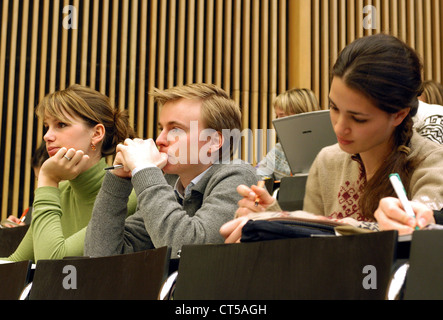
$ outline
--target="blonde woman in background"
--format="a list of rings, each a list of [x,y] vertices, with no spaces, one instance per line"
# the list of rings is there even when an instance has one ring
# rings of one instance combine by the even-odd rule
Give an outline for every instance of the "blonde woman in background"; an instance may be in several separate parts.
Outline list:
[[[423,93],[417,98],[420,100],[428,104],[432,104],[443,105],[443,85],[433,80],[423,81]]]
[[[419,107],[416,115],[414,118],[414,128],[419,134],[439,144],[443,144],[443,86],[437,82],[431,80],[423,82],[423,93],[418,97],[419,101]]]
[[[308,89],[301,88],[303,89],[294,88],[296,89],[291,89],[277,96],[274,102],[274,109],[277,119],[291,115],[320,110],[319,104],[314,92]],[[291,171],[282,147],[279,141],[267,154],[264,159],[261,160],[257,166],[257,174],[262,177],[270,177],[275,180],[279,180],[284,177],[291,175]]]

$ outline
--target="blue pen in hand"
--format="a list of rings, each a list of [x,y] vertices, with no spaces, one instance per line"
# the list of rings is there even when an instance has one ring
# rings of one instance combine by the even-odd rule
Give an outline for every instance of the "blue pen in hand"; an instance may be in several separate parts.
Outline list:
[[[397,173],[389,174],[389,178],[396,193],[406,213],[411,217],[415,218],[415,215],[411,205],[410,204],[406,194],[406,191],[401,181],[400,177]],[[415,228],[417,231],[419,228],[417,225]]]

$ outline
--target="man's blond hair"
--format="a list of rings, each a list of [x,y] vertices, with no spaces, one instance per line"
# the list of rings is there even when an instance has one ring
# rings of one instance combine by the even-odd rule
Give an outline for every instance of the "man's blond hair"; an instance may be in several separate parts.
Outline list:
[[[196,100],[201,102],[201,117],[205,128],[212,129],[224,135],[224,143],[223,148],[225,151],[228,143],[229,143],[230,158],[232,158],[236,145],[236,135],[232,136],[232,132],[238,132],[240,135],[241,127],[241,111],[237,104],[229,96],[224,90],[213,84],[199,83],[194,83],[162,90],[155,88],[152,95],[157,103],[161,106],[168,102],[175,101],[181,99]],[[223,151],[218,158],[222,159]]]

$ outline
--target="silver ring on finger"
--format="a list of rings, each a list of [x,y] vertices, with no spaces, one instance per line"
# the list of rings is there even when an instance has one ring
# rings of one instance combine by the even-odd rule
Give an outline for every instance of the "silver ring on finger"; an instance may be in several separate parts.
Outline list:
[[[71,159],[73,158],[71,158],[67,156],[66,157],[66,153],[63,157],[67,159],[69,162]]]

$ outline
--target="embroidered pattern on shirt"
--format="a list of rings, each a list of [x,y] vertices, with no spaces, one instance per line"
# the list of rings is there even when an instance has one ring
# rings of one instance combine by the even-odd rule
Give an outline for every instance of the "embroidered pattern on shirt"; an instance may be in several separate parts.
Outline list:
[[[434,115],[427,117],[423,122],[421,126],[417,128],[417,132],[421,135],[437,143],[442,144],[443,144],[443,117],[440,115]]]
[[[360,210],[359,201],[360,197],[363,192],[364,187],[366,183],[366,178],[365,173],[360,161],[357,157],[353,156],[352,159],[358,162],[359,166],[359,172],[358,177],[354,182],[346,181],[340,188],[338,194],[338,202],[341,208],[340,212],[332,212],[330,217],[337,219],[342,219],[348,217],[352,217],[357,220],[362,221],[368,221],[368,219],[361,214]]]

